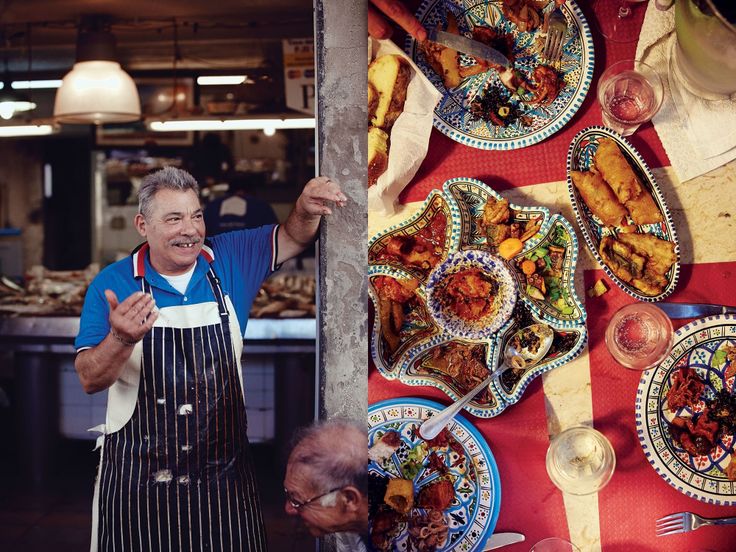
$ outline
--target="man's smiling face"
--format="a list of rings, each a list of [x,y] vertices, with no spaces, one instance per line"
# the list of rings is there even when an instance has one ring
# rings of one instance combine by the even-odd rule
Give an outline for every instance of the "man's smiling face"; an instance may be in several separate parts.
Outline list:
[[[175,275],[187,272],[194,264],[201,250],[205,234],[205,226],[198,196],[193,190],[181,191],[162,189],[155,194],[147,218],[140,214],[136,215],[135,224],[140,234],[147,239],[150,249],[150,261],[155,270],[164,275]]]

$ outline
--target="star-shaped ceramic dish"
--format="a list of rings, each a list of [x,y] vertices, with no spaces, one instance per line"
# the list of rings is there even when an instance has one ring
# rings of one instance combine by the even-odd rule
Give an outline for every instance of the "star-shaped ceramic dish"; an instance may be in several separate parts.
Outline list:
[[[432,273],[462,252],[480,256],[495,252],[488,242],[481,220],[487,200],[502,200],[502,196],[477,179],[457,178],[445,182],[442,191],[434,190],[413,217],[374,236],[369,243],[369,292],[374,312],[371,339],[371,356],[379,372],[388,379],[396,379],[408,385],[425,385],[438,388],[455,400],[470,390],[462,382],[437,365],[452,352],[473,360],[475,367],[485,373],[501,364],[502,351],[506,343],[518,329],[541,321],[554,329],[555,337],[551,351],[535,366],[520,371],[507,370],[499,380],[469,403],[465,410],[479,417],[493,417],[520,399],[527,386],[538,376],[568,362],[580,354],[587,337],[585,310],[574,289],[574,275],[578,252],[578,241],[571,224],[563,217],[538,206],[521,206],[510,204],[510,224],[516,223],[523,227],[537,226],[538,230],[524,241],[522,250],[505,263],[515,282],[517,295],[511,315],[488,335],[459,335],[429,313],[427,288]],[[564,251],[559,257],[558,277],[550,277],[548,293],[539,299],[532,296],[520,266],[524,260],[533,260],[541,266],[549,262],[550,246]],[[403,316],[399,330],[390,325],[397,324],[388,311],[397,307],[379,296],[379,288],[386,283],[386,278],[402,282],[407,289],[412,289],[411,298],[403,304]],[[405,244],[415,236],[423,236],[434,250],[406,262],[390,254],[398,241]]]

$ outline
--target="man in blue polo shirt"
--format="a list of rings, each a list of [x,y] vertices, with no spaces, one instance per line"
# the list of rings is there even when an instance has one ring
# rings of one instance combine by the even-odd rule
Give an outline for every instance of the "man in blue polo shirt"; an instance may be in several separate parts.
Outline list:
[[[127,258],[105,268],[89,286],[81,318],[75,365],[84,389],[89,393],[109,389],[106,422],[100,429],[101,459],[95,490],[91,550],[266,550],[266,541],[248,448],[240,359],[249,309],[262,282],[279,264],[299,253],[315,239],[321,216],[331,214],[330,203],[342,206],[347,201],[338,184],[325,177],[312,178],[306,185],[286,223],[222,234],[204,242],[205,230],[196,181],[185,171],[168,167],[144,178],[139,193],[139,209],[134,225],[146,241]]]

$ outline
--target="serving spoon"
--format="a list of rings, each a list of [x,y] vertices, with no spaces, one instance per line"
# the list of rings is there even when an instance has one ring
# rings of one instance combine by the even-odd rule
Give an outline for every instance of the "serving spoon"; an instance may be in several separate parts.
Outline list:
[[[499,379],[507,367],[522,368],[529,368],[537,364],[547,353],[552,345],[554,334],[552,328],[545,324],[537,323],[518,330],[507,343],[504,353],[504,361],[498,368],[489,374],[487,378],[480,383],[464,396],[435,415],[424,421],[419,428],[419,434],[423,439],[428,440],[435,438],[465,405],[471,400],[483,389]],[[524,331],[530,331],[540,338],[539,345],[535,351],[531,351],[528,347],[522,346],[518,351],[514,346],[515,337],[519,336],[520,343]]]

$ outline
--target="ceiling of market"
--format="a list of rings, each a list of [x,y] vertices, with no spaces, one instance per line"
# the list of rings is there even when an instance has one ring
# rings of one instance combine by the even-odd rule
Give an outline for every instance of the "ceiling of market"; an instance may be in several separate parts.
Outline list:
[[[82,15],[100,15],[109,17],[112,30],[117,40],[119,61],[129,71],[171,71],[175,57],[174,36],[178,39],[177,69],[216,73],[232,69],[261,69],[265,71],[281,71],[281,40],[287,38],[307,38],[313,36],[313,6],[310,0],[0,0],[1,71],[6,65],[12,75],[27,72],[29,63],[28,44],[30,35],[32,74],[37,75],[48,73],[60,76],[74,64],[77,27]]]

